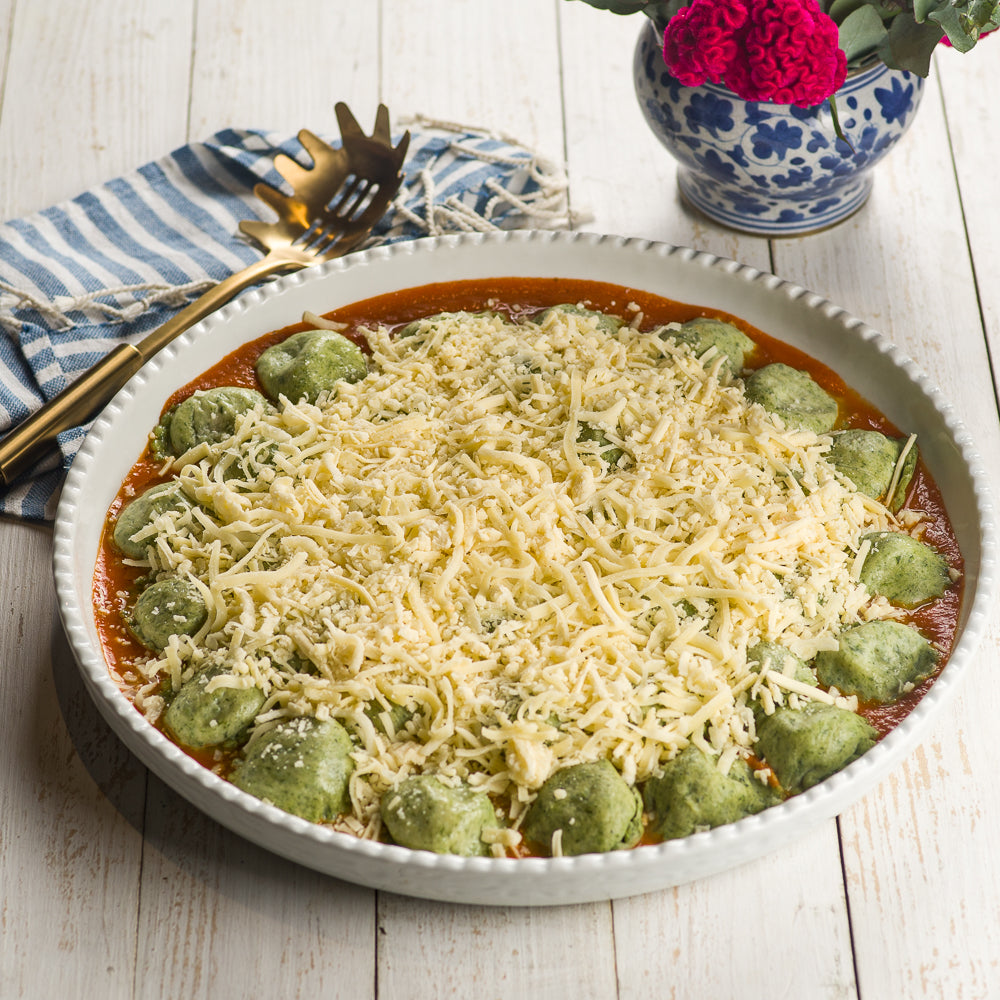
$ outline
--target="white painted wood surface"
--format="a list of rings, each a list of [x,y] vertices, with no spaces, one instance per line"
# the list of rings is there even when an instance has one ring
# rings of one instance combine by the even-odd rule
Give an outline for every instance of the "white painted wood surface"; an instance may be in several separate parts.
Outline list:
[[[1000,996],[1000,788],[995,779],[995,724],[1000,712],[1000,630],[995,619],[971,676],[932,736],[913,757],[847,813],[769,858],[672,891],[605,904],[535,910],[463,907],[407,899],[335,882],[265,853],[215,825],[145,772],[119,745],[84,693],[59,628],[49,574],[50,534],[39,526],[0,521],[0,698],[8,717],[0,731],[0,997],[162,997],[323,996],[404,1000],[442,997],[623,998],[986,998]],[[774,271],[830,298],[884,331],[931,373],[974,433],[987,467],[1000,466],[1000,430],[990,360],[1000,349],[1000,137],[995,126],[1000,64],[991,39],[969,58],[942,52],[915,127],[880,168],[872,202],[848,224],[815,236],[771,242],[722,230],[687,213],[676,196],[673,165],[645,128],[631,89],[631,57],[640,24],[564,0],[301,0],[279,5],[258,0],[0,0],[0,218],[15,219],[228,125],[330,129],[333,101],[344,98],[364,122],[384,100],[397,118],[414,113],[494,127],[569,165],[573,209],[590,217],[580,227],[691,245]]]

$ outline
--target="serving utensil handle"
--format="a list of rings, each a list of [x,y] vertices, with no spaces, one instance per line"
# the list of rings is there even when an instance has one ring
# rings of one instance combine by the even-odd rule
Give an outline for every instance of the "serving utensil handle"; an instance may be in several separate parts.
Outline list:
[[[240,291],[256,283],[269,274],[302,268],[307,262],[279,254],[269,255],[221,281],[149,334],[138,345],[124,344],[115,347],[110,353],[14,429],[0,443],[0,487],[9,485],[56,445],[58,434],[93,419],[125,384],[154,354],[180,334],[220,307]]]
[[[0,481],[5,486],[10,484],[47,452],[55,447],[58,435],[65,430],[86,422],[97,413],[144,363],[143,357],[135,347],[129,344],[122,344],[113,349],[109,354],[7,435],[0,444]]]

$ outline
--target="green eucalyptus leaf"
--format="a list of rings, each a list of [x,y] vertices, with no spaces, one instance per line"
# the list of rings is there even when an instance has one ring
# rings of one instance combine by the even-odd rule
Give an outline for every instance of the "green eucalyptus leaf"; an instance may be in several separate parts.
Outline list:
[[[662,31],[671,17],[688,4],[691,0],[634,0],[582,0],[587,4],[599,10],[603,10],[622,15],[628,15],[642,13],[653,21],[658,30]]]
[[[588,5],[600,10],[604,10],[621,15],[629,15],[644,12],[647,7],[656,6],[645,0],[584,0]]]
[[[910,12],[902,11],[892,20],[886,39],[879,48],[878,53],[883,62],[891,68],[909,71],[926,78],[930,71],[930,60],[941,38],[942,33],[939,25],[931,23],[917,24]]]
[[[969,34],[967,29],[972,26],[954,7],[948,6],[928,14],[928,22],[940,25],[943,34],[946,34],[953,47],[958,51],[963,53],[971,50],[975,45],[978,35],[978,30],[974,28],[975,34]]]
[[[968,8],[968,16],[972,23],[981,30],[989,30],[1000,26],[1000,0],[972,0]]]
[[[853,14],[858,10],[871,7],[866,0],[833,0],[826,12],[836,22],[841,25]]]
[[[882,21],[888,22],[899,13],[901,8],[897,0],[832,0],[828,11],[829,15],[838,25],[842,25],[851,14],[860,9],[866,8],[876,13]]]
[[[642,12],[652,20],[658,31],[662,33],[665,29],[669,19],[689,4],[690,0],[661,0],[663,2],[647,3]]]
[[[940,0],[913,0],[913,15],[916,22],[921,23],[927,20],[928,16],[943,6],[947,6],[947,3],[942,4]]]
[[[848,63],[855,62],[876,51],[886,39],[888,32],[879,14],[871,6],[862,6],[846,17],[839,29],[839,39],[840,47],[846,54]]]

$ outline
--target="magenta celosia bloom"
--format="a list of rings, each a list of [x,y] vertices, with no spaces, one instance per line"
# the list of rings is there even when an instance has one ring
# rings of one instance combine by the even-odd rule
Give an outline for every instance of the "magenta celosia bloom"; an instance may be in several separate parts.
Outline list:
[[[745,100],[764,101],[808,107],[824,101],[841,86],[846,76],[846,56],[840,48],[836,23],[820,9],[816,0],[696,0],[670,20],[664,36],[664,58],[669,71],[685,86],[708,82],[721,82]]]
[[[748,15],[747,8],[741,0],[719,3],[714,0],[693,0],[692,4],[678,12],[671,20],[664,36],[664,60],[677,80],[688,87],[707,82],[720,83],[730,65],[738,54],[737,32],[746,23]]]
[[[750,100],[762,100],[807,107],[820,103],[834,93],[845,81],[847,67],[846,56],[839,47],[838,28],[834,21],[820,10],[815,0],[756,0],[750,11],[749,24],[744,31],[743,45],[724,78],[724,82],[739,95]]]

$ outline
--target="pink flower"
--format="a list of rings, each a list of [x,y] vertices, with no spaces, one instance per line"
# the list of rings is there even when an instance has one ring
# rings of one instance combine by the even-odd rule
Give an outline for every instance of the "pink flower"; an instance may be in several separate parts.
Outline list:
[[[842,85],[847,74],[846,56],[839,47],[838,29],[834,21],[820,9],[816,0],[696,0],[669,21],[664,37],[664,58],[669,71],[683,84],[690,86],[706,82],[722,82],[743,99],[809,107],[824,101]]]
[[[664,58],[669,69],[677,80],[688,87],[707,82],[720,83],[729,66],[737,56],[738,49],[737,32],[747,21],[748,11],[742,0],[732,0],[728,3],[718,3],[713,0],[693,0],[692,4],[678,12],[670,21],[664,36]]]
[[[847,69],[846,56],[839,47],[838,28],[834,21],[820,10],[815,0],[757,0],[750,12],[750,23],[745,31],[743,45],[724,77],[726,85],[744,99],[810,107],[825,100],[843,84]]]

